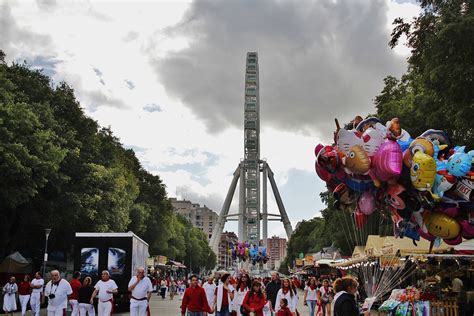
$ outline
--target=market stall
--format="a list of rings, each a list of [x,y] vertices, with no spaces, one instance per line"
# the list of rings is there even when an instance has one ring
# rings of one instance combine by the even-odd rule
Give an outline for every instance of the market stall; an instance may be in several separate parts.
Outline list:
[[[474,284],[472,280],[474,268],[474,256],[470,255],[448,254],[413,254],[408,257],[415,267],[414,273],[406,280],[405,284],[410,284],[408,290],[401,288],[393,290],[389,298],[383,302],[379,309],[382,315],[413,315],[414,310],[416,315],[461,315],[473,315],[474,309]],[[427,305],[429,308],[427,314],[422,311]],[[416,309],[419,305],[424,307]]]

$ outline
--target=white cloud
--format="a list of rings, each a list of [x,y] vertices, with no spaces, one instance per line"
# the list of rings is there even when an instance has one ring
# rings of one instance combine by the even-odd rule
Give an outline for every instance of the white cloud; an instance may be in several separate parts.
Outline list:
[[[128,2],[130,3],[105,1],[94,3],[80,1],[67,3],[42,2],[39,7],[23,1],[12,5],[4,5],[0,8],[2,17],[6,17],[0,26],[0,44],[7,47],[8,60],[31,59],[37,56],[51,56],[54,60],[54,80],[65,80],[73,87],[86,112],[104,126],[109,126],[125,145],[134,148],[141,148],[136,152],[143,165],[163,178],[170,196],[196,197],[196,202],[211,205],[218,213],[232,178],[233,173],[243,155],[243,134],[240,125],[228,126],[219,133],[209,133],[205,122],[175,97],[168,95],[149,62],[149,58],[160,59],[169,54],[189,48],[189,40],[170,31],[169,27],[180,22],[186,10],[190,5],[189,1]],[[314,172],[314,146],[322,140],[329,141],[332,135],[318,134],[318,128],[306,133],[296,132],[292,129],[277,128],[270,124],[264,114],[272,110],[270,101],[262,99],[262,157],[267,159],[274,172],[277,183],[282,191],[287,184],[298,186],[296,179],[309,178]],[[314,195],[301,196],[301,207],[288,197],[288,206],[304,210],[287,209],[294,226],[300,219],[313,217],[321,206],[316,199],[323,185],[315,176]],[[409,16],[416,13],[416,7],[411,4],[400,4],[387,0],[387,17],[392,20],[397,15]],[[243,80],[245,55],[238,56],[240,66],[231,69],[221,68],[242,81],[236,86],[237,104],[243,104]],[[271,222],[269,226],[270,234],[284,235],[283,226],[278,222]],[[198,176],[184,167],[174,170],[173,166],[193,164],[200,167]],[[274,199],[269,195],[269,209],[276,210]],[[159,105],[159,111],[147,111],[146,106]],[[126,80],[133,82],[134,89],[127,88]],[[182,91],[191,90],[193,86],[181,86]],[[232,223],[225,227],[236,229],[236,224]],[[210,164],[209,152],[216,160]],[[268,66],[260,68],[262,72],[268,72]],[[268,87],[262,82],[262,91]],[[368,100],[375,96],[365,95]],[[237,203],[231,210],[236,211]],[[387,24],[387,37],[390,32]]]

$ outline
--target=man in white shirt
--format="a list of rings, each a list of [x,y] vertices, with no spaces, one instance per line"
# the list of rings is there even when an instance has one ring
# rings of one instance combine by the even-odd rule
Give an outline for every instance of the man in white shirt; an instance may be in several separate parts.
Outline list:
[[[208,277],[208,281],[203,285],[204,291],[205,289],[206,296],[209,306],[214,306],[214,303],[215,291],[217,287],[215,283],[213,281],[214,279],[212,275]],[[213,314],[209,314],[207,315],[211,315]]]
[[[39,316],[40,312],[41,298],[41,296],[43,292],[44,281],[40,272],[36,272],[35,277],[30,283],[30,287],[32,288],[32,291],[30,300],[30,304],[33,316]]]
[[[48,304],[47,308],[48,316],[62,316],[66,314],[67,305],[68,301],[68,296],[72,294],[72,289],[70,285],[66,280],[62,279],[58,270],[54,270],[50,272],[51,280],[47,284],[45,288],[45,297],[48,297]]]
[[[147,316],[147,311],[148,305],[151,295],[153,288],[152,284],[149,278],[145,275],[145,271],[143,267],[138,267],[136,276],[132,277],[128,285],[128,289],[131,293],[130,306],[130,316]]]
[[[95,288],[90,301],[90,304],[93,304],[96,295],[98,299],[98,316],[110,316],[112,312],[114,302],[113,299],[113,294],[117,293],[118,288],[115,281],[111,280],[109,272],[105,269],[101,274],[101,279],[96,283]]]

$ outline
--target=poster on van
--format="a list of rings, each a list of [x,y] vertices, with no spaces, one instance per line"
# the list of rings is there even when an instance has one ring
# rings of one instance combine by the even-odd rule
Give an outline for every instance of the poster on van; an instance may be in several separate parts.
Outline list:
[[[114,248],[110,247],[112,248],[108,248],[108,271],[110,272],[111,276],[120,276],[125,273],[126,252],[124,249],[118,248]]]
[[[97,277],[98,275],[99,248],[82,248],[81,251],[81,260],[80,271],[83,275],[87,275],[93,277]]]

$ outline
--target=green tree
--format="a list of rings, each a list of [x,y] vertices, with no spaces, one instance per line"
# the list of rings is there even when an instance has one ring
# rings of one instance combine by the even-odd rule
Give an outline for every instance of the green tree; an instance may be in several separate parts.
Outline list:
[[[472,123],[474,118],[474,45],[474,14],[473,1],[454,0],[450,1],[430,0],[424,0],[420,2],[422,9],[420,15],[409,23],[398,17],[394,22],[395,27],[392,33],[392,38],[389,44],[392,48],[397,45],[401,36],[406,34],[408,41],[408,45],[411,49],[411,55],[408,59],[409,66],[408,71],[399,81],[392,77],[387,77],[381,95],[377,96],[375,102],[379,116],[383,119],[390,119],[395,116],[402,117],[402,125],[416,136],[425,130],[431,128],[445,130],[450,136],[455,144],[466,145],[470,148],[474,148],[474,128]]]
[[[166,188],[159,176],[150,174],[142,167],[133,150],[124,148],[120,141],[109,128],[100,128],[97,122],[86,116],[75,97],[73,89],[63,82],[56,85],[39,70],[31,70],[26,63],[7,65],[4,60],[5,55],[0,49],[0,172],[2,176],[0,187],[0,258],[16,250],[27,250],[36,262],[41,262],[45,227],[53,229],[49,244],[52,250],[69,251],[74,240],[74,233],[78,231],[119,231],[132,230],[149,243],[151,255],[161,254],[177,260],[191,260],[196,271],[201,267],[213,267],[216,259],[208,245],[204,234],[174,212],[167,196]]]

